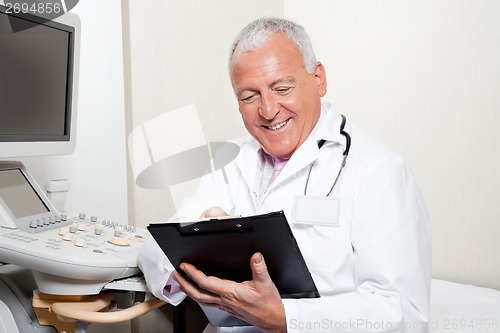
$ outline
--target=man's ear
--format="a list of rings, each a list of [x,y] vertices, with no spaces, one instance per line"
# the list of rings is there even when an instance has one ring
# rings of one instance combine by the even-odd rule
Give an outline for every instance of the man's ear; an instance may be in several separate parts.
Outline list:
[[[327,91],[327,85],[326,72],[324,67],[321,62],[317,62],[315,69],[314,75],[318,85],[318,92],[321,97],[324,97]]]

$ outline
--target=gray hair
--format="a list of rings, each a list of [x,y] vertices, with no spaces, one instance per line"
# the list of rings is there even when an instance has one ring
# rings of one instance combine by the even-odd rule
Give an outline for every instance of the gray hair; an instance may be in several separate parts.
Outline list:
[[[262,46],[274,33],[279,32],[292,42],[298,46],[302,54],[304,67],[308,73],[313,74],[316,66],[316,59],[310,39],[303,27],[291,21],[278,18],[262,18],[254,21],[247,25],[237,36],[231,47],[229,61],[230,62],[237,47],[243,52],[247,52],[255,50]]]

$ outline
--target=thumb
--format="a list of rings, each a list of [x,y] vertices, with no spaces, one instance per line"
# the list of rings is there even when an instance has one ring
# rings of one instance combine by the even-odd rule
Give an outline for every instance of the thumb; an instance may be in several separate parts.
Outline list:
[[[260,281],[270,280],[270,277],[268,272],[266,263],[265,263],[263,255],[261,253],[257,252],[252,257],[250,261],[250,268],[251,266],[253,280]]]

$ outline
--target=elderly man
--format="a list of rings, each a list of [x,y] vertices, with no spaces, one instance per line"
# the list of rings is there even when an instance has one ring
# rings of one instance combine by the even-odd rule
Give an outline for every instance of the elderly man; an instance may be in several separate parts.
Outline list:
[[[277,332],[331,331],[426,332],[429,312],[430,266],[430,228],[427,213],[410,168],[401,158],[345,120],[330,104],[321,100],[328,90],[324,65],[316,61],[310,41],[303,28],[292,22],[280,19],[260,19],[251,23],[240,32],[234,43],[230,59],[230,76],[244,124],[251,136],[235,141],[241,149],[238,157],[225,168],[226,175],[219,170],[204,178],[196,192],[185,203],[172,220],[233,214],[245,216],[283,210],[285,214],[321,296],[313,299],[282,299],[267,271],[265,259],[259,252],[248,259],[254,279],[240,283],[206,275],[188,262],[180,265],[190,279],[176,272],[154,241],[144,245],[140,258],[140,264],[150,289],[156,296],[177,305],[186,294],[202,305],[216,307],[244,320],[252,326],[233,328],[212,328],[220,331]]]

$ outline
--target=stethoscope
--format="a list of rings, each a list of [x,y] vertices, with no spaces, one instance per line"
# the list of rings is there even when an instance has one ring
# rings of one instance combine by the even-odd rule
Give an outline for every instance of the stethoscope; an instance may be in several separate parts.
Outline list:
[[[344,129],[346,122],[346,117],[343,115],[341,115],[342,121],[340,128],[340,134],[344,136],[346,140],[346,146],[343,152],[343,158],[342,163],[335,180],[326,197],[329,197],[338,181],[342,171],[346,163],[347,156],[348,156],[351,144],[351,138],[348,133],[344,131]],[[304,190],[304,196],[306,196],[307,192],[308,185],[311,173],[314,164],[314,160],[310,165],[306,182]],[[319,150],[325,144],[325,140],[320,140],[318,144]]]

